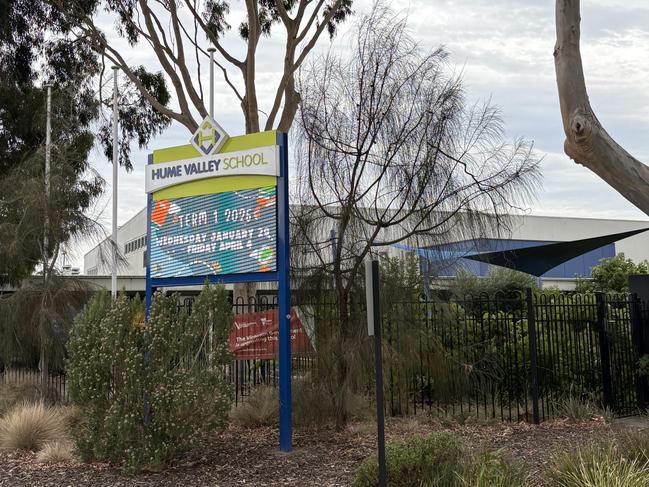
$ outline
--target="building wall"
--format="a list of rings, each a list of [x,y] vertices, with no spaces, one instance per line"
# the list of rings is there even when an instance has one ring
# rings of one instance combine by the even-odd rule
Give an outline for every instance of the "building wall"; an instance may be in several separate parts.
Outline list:
[[[524,215],[512,218],[510,232],[503,232],[499,238],[482,240],[492,244],[494,251],[521,246],[537,245],[541,243],[576,240],[649,227],[649,221],[641,221],[553,217]],[[623,252],[627,257],[637,261],[649,259],[649,231],[620,241],[585,254],[550,271],[543,277],[548,281],[565,282],[562,287],[569,286],[576,276],[589,277],[592,266],[597,264],[601,258],[614,256],[617,252]],[[144,260],[147,246],[142,239],[146,234],[146,208],[119,228],[117,239],[119,248],[126,262],[118,271],[119,276],[145,276]],[[84,275],[110,275],[110,246],[104,241],[84,256]],[[485,275],[488,271],[488,265],[464,260],[467,266],[479,275]],[[377,248],[377,251],[393,256],[403,255],[404,250],[398,246]],[[321,225],[322,239],[326,242],[330,230],[326,225]],[[455,272],[439,271],[438,276],[453,276]],[[331,252],[328,247],[324,252]]]
[[[122,262],[118,269],[118,275],[125,276],[146,276],[145,268],[146,236],[146,207],[118,229],[117,236],[117,244]],[[99,244],[84,256],[84,275],[102,276],[111,274],[111,251],[110,240],[112,236]]]

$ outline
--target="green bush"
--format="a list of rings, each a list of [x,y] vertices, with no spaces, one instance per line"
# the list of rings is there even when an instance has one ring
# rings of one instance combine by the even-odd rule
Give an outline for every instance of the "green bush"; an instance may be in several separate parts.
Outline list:
[[[645,260],[637,263],[625,257],[624,253],[618,253],[615,257],[605,258],[600,260],[598,265],[594,266],[591,271],[592,279],[577,279],[576,291],[582,293],[599,291],[609,293],[629,293],[628,279],[629,275],[636,274],[649,274],[649,262]]]
[[[206,286],[194,304],[190,317],[177,312],[175,296],[167,297],[157,293],[154,297],[148,321],[144,324],[142,303],[137,300],[129,301],[123,294],[112,304],[106,294],[97,294],[75,321],[71,333],[67,371],[71,397],[81,417],[80,426],[75,433],[76,444],[82,458],[122,463],[126,469],[135,469],[144,464],[164,465],[175,455],[194,446],[203,432],[224,425],[231,397],[231,389],[222,372],[222,365],[229,361],[227,339],[232,321],[232,310],[223,287]],[[145,404],[150,414],[145,415]]]
[[[529,476],[523,465],[519,463],[513,463],[506,459],[501,450],[484,452],[474,455],[466,452],[461,443],[450,433],[436,432],[424,437],[419,435],[402,442],[389,443],[386,448],[386,456],[387,484],[392,487],[406,486],[443,487],[525,487],[530,485]],[[378,465],[376,456],[371,456],[364,461],[360,467],[353,485],[357,487],[372,487],[378,485]]]
[[[485,452],[480,454],[473,458],[464,475],[460,475],[461,483],[462,487],[524,487],[529,485],[529,475],[525,469],[521,464],[511,462],[506,459],[501,450],[490,452]]]
[[[459,475],[464,471],[465,452],[461,444],[450,433],[433,433],[425,437],[421,436],[415,436],[403,442],[397,443],[389,443],[386,447],[386,460],[387,484],[392,487],[421,485],[423,486],[452,487],[459,485],[460,479]],[[353,485],[357,487],[368,487],[377,485],[378,479],[378,463],[376,455],[365,460],[360,467]]]

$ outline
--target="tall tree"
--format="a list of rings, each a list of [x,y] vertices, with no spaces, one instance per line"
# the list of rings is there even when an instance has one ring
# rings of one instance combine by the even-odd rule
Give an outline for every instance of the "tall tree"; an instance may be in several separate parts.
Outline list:
[[[165,116],[179,122],[192,132],[197,128],[196,113],[202,118],[207,114],[205,95],[200,76],[201,70],[209,56],[206,47],[209,42],[216,50],[216,64],[223,78],[240,104],[245,120],[246,133],[257,132],[263,127],[267,130],[275,128],[286,131],[291,127],[301,97],[295,85],[296,73],[325,31],[333,37],[339,25],[351,14],[352,0],[245,0],[245,19],[236,28],[240,44],[236,46],[224,39],[235,19],[240,18],[239,12],[230,13],[231,4],[226,0],[110,0],[46,0],[65,21],[63,28],[78,39],[90,44],[93,50],[118,67],[156,110]],[[282,74],[279,80],[272,85],[273,101],[267,113],[261,111],[258,95],[258,49],[262,38],[277,34],[281,28],[284,43]],[[135,69],[129,63],[130,49],[148,50],[157,61],[173,87],[176,106],[172,108],[161,103],[155,95],[139,78]],[[128,50],[118,48],[110,38],[116,35],[125,39],[129,46]],[[113,32],[108,32],[105,21],[108,16],[114,18]],[[266,122],[260,122],[260,113],[266,113]]]
[[[638,208],[649,215],[649,167],[632,156],[609,135],[596,117],[589,100],[585,80],[580,50],[580,0],[557,0],[555,10],[557,39],[554,53],[556,74],[561,112],[566,139],[564,145],[564,149],[567,155],[596,174]]]
[[[405,21],[379,3],[369,15],[363,16],[355,27],[349,57],[330,53],[310,65],[301,78],[302,98],[299,123],[300,153],[297,158],[299,194],[302,205],[295,208],[294,219],[301,230],[292,247],[303,256],[303,271],[319,272],[332,277],[338,308],[338,328],[335,333],[334,360],[336,370],[331,392],[335,396],[338,427],[345,423],[345,401],[349,368],[356,350],[348,344],[351,337],[350,304],[353,287],[357,286],[364,259],[379,246],[388,246],[402,242],[431,245],[473,238],[498,231],[506,220],[506,216],[532,193],[538,180],[537,162],[528,143],[519,140],[510,145],[503,140],[503,128],[496,109],[488,105],[469,106],[462,91],[461,81],[449,73],[444,49],[424,52],[408,34]],[[332,256],[329,228],[335,229],[335,247]]]
[[[59,256],[69,243],[100,231],[98,225],[85,214],[103,191],[103,179],[88,169],[88,155],[94,144],[93,134],[79,120],[87,116],[87,106],[76,105],[76,95],[58,91],[53,98],[51,169],[49,176],[49,193],[45,191],[44,148],[42,143],[23,152],[21,160],[11,166],[0,179],[0,273],[4,279],[17,287],[14,293],[0,297],[0,358],[4,364],[18,363],[24,365],[39,363],[41,374],[41,393],[47,396],[50,365],[62,365],[63,348],[72,319],[83,303],[86,289],[73,278],[61,279],[56,270]],[[36,127],[44,124],[43,90],[26,84],[20,86],[24,104],[36,107]],[[29,277],[36,268],[39,275]],[[0,83],[0,93],[6,85]]]
[[[0,284],[11,283],[17,288],[15,294],[0,297],[0,357],[5,364],[14,360],[30,364],[40,362],[43,395],[47,393],[47,380],[49,365],[60,361],[67,328],[83,297],[82,289],[75,280],[58,278],[56,269],[60,252],[76,239],[98,231],[98,225],[86,214],[103,190],[103,181],[89,166],[89,157],[97,139],[103,140],[105,151],[111,151],[107,138],[102,138],[109,117],[103,117],[101,91],[97,91],[96,82],[104,70],[100,58],[85,42],[70,35],[62,17],[44,1],[0,0],[0,162]],[[123,118],[121,162],[129,168],[129,141],[136,140],[141,146],[171,122],[168,118],[154,111],[138,91],[129,91],[127,86],[119,109]],[[44,164],[46,116],[46,82],[52,85],[52,128],[50,192],[46,192]],[[139,81],[155,93],[160,103],[169,102],[164,76],[136,69]],[[36,269],[40,275],[30,277]]]

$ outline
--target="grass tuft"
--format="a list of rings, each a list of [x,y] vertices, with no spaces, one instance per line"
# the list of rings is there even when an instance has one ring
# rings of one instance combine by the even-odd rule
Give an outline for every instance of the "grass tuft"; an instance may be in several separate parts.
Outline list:
[[[597,443],[575,452],[563,452],[556,457],[549,472],[550,486],[555,487],[646,487],[649,483],[649,464],[641,460],[639,455],[635,458],[628,458],[623,455],[620,447],[614,440],[602,443]]]
[[[43,448],[37,453],[37,460],[42,463],[60,463],[69,462],[75,459],[73,446],[71,442],[67,441],[57,441],[45,444]]]
[[[230,413],[231,420],[240,425],[248,427],[263,426],[269,426],[277,423],[278,413],[278,396],[276,388],[269,386],[260,386],[251,392],[244,402],[233,408]]]
[[[555,410],[558,416],[566,418],[573,421],[585,421],[590,420],[597,416],[603,416],[606,420],[610,415],[610,411],[604,411],[590,401],[578,397],[574,395],[569,395],[569,396],[555,403]]]
[[[5,448],[32,451],[38,451],[47,443],[67,440],[65,415],[57,408],[49,407],[41,403],[25,403],[11,409],[0,421],[0,447]]]

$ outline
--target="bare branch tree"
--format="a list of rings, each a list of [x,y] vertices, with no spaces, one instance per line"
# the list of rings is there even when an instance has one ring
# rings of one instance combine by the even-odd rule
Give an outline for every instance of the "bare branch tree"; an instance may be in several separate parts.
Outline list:
[[[296,114],[300,96],[295,86],[295,75],[326,29],[332,37],[338,25],[350,15],[353,0],[245,0],[246,19],[238,28],[238,34],[244,45],[244,55],[241,59],[232,54],[242,49],[226,47],[222,37],[231,27],[227,20],[231,7],[226,0],[157,0],[149,2],[142,0],[116,0],[89,4],[76,0],[48,0],[67,21],[66,26],[74,35],[90,44],[95,51],[120,68],[148,102],[163,115],[179,122],[193,132],[197,127],[195,112],[204,117],[207,112],[200,79],[192,75],[188,63],[190,59],[196,60],[199,73],[201,59],[208,60],[208,55],[201,42],[210,42],[220,57],[215,61],[230,89],[241,103],[247,133],[273,129],[288,131]],[[98,16],[103,11],[114,14],[118,19],[114,32],[127,40],[132,48],[150,49],[173,87],[177,109],[168,108],[142,81],[135,68],[128,63],[128,54],[115,47]],[[257,92],[257,69],[256,60],[261,39],[277,32],[276,27],[283,27],[285,39],[282,76],[274,90],[273,104],[263,125],[260,121],[260,110]],[[233,79],[232,71],[239,74],[240,82]]]
[[[609,135],[598,120],[590,104],[586,87],[580,50],[580,0],[556,0],[556,30],[557,40],[554,52],[556,74],[561,112],[566,139],[564,146],[565,153],[577,163],[587,167],[642,211],[649,215],[649,167],[634,158]]]
[[[503,129],[497,110],[488,104],[467,106],[459,78],[449,73],[445,50],[423,52],[408,34],[405,20],[396,18],[393,11],[378,3],[369,15],[362,17],[355,28],[352,54],[344,57],[331,53],[313,62],[302,74],[299,88],[302,98],[299,122],[300,152],[297,158],[300,207],[295,208],[294,222],[313,232],[300,238],[301,252],[312,265],[332,276],[339,308],[339,328],[335,347],[336,380],[332,390],[337,402],[337,426],[345,424],[345,395],[349,361],[355,351],[344,345],[349,335],[349,306],[352,290],[358,279],[363,261],[376,247],[408,242],[431,245],[495,234],[507,223],[506,218],[530,197],[539,183],[538,165],[529,143],[520,140],[508,145],[503,139]],[[332,225],[336,231],[335,253],[325,252],[330,243],[328,232]]]

